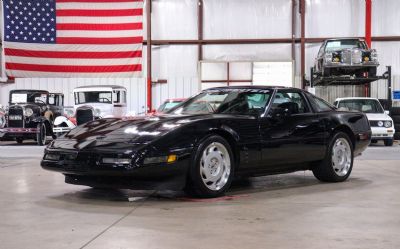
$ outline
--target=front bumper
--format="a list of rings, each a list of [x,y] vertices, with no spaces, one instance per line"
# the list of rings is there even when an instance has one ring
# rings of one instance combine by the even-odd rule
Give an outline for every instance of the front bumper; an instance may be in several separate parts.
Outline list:
[[[54,134],[59,133],[66,133],[72,130],[70,127],[55,127],[54,126],[53,131]]]
[[[56,151],[64,155],[72,155],[73,159],[69,156],[63,156],[58,161],[46,160],[44,156],[41,164],[42,168],[48,170],[62,173],[66,176],[65,181],[70,184],[91,186],[94,187],[109,187],[123,189],[162,189],[181,190],[185,186],[190,160],[190,156],[180,156],[176,162],[172,163],[166,163],[143,165],[127,165],[105,164],[101,162],[102,154],[97,153],[85,152]],[[45,154],[49,152],[46,148]]]
[[[5,139],[9,138],[24,137],[26,136],[33,137],[38,133],[38,129],[36,128],[3,128],[1,129],[0,130],[0,138]]]
[[[356,69],[367,68],[374,67],[378,67],[379,65],[380,64],[370,63],[353,64],[341,63],[328,63],[324,65],[324,67],[329,68],[339,68]]]
[[[396,130],[392,127],[390,128],[380,127],[371,127],[372,133],[372,139],[375,140],[382,140],[393,139],[395,131]]]

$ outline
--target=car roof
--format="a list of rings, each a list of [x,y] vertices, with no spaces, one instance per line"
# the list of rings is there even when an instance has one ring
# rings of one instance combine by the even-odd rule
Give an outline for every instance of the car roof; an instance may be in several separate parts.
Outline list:
[[[86,86],[83,86],[77,87],[73,90],[77,89],[81,89],[98,88],[103,88],[120,89],[125,89],[126,91],[126,88],[122,86],[114,85],[90,85]]]
[[[332,41],[347,40],[356,40],[365,41],[365,40],[364,38],[350,37],[345,37],[343,38],[332,38],[324,40],[326,41]]]
[[[334,101],[348,100],[357,99],[362,99],[360,100],[365,99],[375,100],[379,101],[378,99],[369,97],[346,97],[342,98],[338,98]]]
[[[256,85],[253,85],[249,86],[233,86],[217,87],[205,89],[204,91],[211,90],[224,90],[235,89],[254,90],[267,90],[286,89],[293,89],[303,91],[300,89],[291,87],[277,86],[270,86]]]
[[[49,92],[45,90],[28,89],[27,89],[17,89],[13,90],[10,90],[10,93],[20,93],[35,92],[39,92],[48,94]]]

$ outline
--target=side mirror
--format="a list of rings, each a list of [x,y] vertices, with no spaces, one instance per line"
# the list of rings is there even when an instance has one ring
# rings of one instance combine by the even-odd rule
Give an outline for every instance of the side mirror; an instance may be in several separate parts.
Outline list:
[[[387,116],[388,115],[390,114],[389,110],[385,110],[384,112]]]

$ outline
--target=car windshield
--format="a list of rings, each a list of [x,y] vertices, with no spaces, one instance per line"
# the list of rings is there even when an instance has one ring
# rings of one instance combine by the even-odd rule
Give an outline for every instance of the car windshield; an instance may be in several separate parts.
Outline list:
[[[171,109],[182,103],[182,101],[177,101],[169,102],[170,101],[163,103],[158,109],[157,111],[160,112],[166,112]]]
[[[210,113],[223,114],[241,114],[245,115],[252,114],[261,114],[271,98],[272,91],[262,89],[258,90],[250,89],[219,89],[213,90],[205,91],[183,103],[175,108],[171,109],[168,113],[173,114],[206,114]]]
[[[12,93],[11,96],[10,102],[11,104],[26,103],[39,103],[46,104],[48,95],[42,92],[30,92],[26,93]]]
[[[89,92],[76,92],[75,95],[75,103],[76,105],[80,104],[89,103],[104,103],[111,104],[112,102],[112,92],[110,91],[93,91]]]
[[[382,107],[379,102],[379,101],[372,99],[350,99],[348,100],[341,100],[339,103],[338,108],[343,108],[347,109],[351,111],[358,111],[366,113],[383,113],[384,111]]]
[[[325,49],[327,52],[331,52],[340,50],[345,49],[351,49],[355,48],[366,49],[365,43],[366,42],[355,39],[351,39],[347,40],[328,41],[326,45],[326,49]]]

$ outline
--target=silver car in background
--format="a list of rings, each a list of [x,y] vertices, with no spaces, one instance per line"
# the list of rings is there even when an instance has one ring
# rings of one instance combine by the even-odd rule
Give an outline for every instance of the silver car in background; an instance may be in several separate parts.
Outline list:
[[[364,39],[354,38],[344,38],[342,39],[329,39],[324,41],[319,50],[314,66],[314,73],[319,76],[325,77],[346,75],[358,77],[375,77],[379,64],[377,51],[374,49],[370,49]]]

